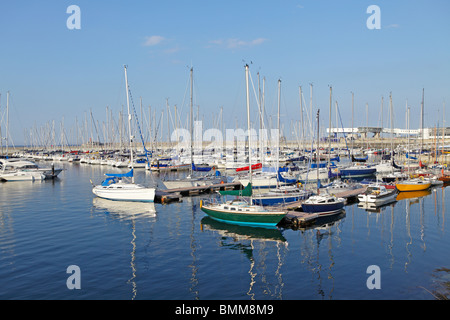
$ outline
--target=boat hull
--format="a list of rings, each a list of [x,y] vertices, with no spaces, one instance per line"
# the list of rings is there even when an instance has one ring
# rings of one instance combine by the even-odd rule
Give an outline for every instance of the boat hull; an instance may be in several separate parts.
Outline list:
[[[318,216],[324,216],[338,213],[342,210],[344,206],[344,201],[336,203],[330,204],[311,204],[303,203],[302,206],[303,211],[309,213],[316,213],[320,215]]]
[[[358,198],[359,201],[365,203],[372,203],[378,205],[384,204],[395,200],[397,196],[397,192],[393,190],[387,194],[379,196],[370,195],[362,194],[359,195]]]
[[[204,205],[200,209],[212,218],[216,220],[232,224],[261,227],[275,227],[283,218],[286,214],[286,212],[267,212],[263,213],[243,212],[236,211],[234,212],[227,210],[223,210],[216,208],[213,206],[208,206]]]
[[[0,176],[0,179],[7,181],[30,181],[41,180],[45,179],[45,177],[42,173],[35,171],[24,171],[26,172],[17,171],[19,172],[7,173]]]
[[[310,193],[306,194],[301,194],[298,193],[294,194],[290,194],[292,195],[286,194],[262,195],[259,197],[254,195],[252,200],[255,205],[269,206],[276,205],[282,203],[288,203],[307,199],[311,194]]]
[[[121,201],[127,201],[150,202],[154,202],[155,194],[155,188],[147,188],[139,186],[134,186],[126,187],[128,186],[120,187],[116,187],[111,188],[110,186],[106,187],[102,186],[95,186],[93,189],[93,193],[98,197],[110,200]]]
[[[348,178],[353,177],[353,178],[370,176],[375,174],[376,172],[376,168],[365,168],[363,169],[342,169],[340,170],[342,179],[343,178]]]
[[[431,183],[415,183],[411,184],[407,183],[398,183],[397,182],[396,187],[400,192],[404,192],[421,191],[426,190],[431,187]]]

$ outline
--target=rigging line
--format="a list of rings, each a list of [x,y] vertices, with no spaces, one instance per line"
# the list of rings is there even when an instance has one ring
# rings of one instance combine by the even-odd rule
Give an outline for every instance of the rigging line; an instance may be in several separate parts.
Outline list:
[[[128,86],[128,89],[132,106],[134,112],[135,120],[143,146],[145,153],[146,151],[146,155],[147,161],[149,161],[148,156],[148,152],[150,152],[146,149],[144,140],[142,134],[140,126],[138,117],[137,116],[136,110],[134,106],[134,103],[131,92],[131,90]]]
[[[343,130],[344,140],[346,144],[346,147],[349,153],[349,158],[350,156],[350,151],[348,147],[346,134],[344,130]],[[342,120],[340,112],[339,105],[337,108],[339,119],[340,120],[342,129],[343,129],[344,129]],[[353,135],[353,132],[352,133]]]
[[[146,149],[144,140],[142,134],[140,126],[138,116],[137,118],[136,110],[134,106],[134,102],[132,96],[130,87],[128,85],[128,90],[130,98],[134,113],[135,117],[135,121],[137,125],[142,144],[144,149],[147,161],[147,163],[150,167],[151,163],[150,160],[148,156],[149,151]],[[149,170],[151,175],[150,175],[153,182],[153,175],[152,170]],[[130,146],[130,150],[132,148],[131,144]]]

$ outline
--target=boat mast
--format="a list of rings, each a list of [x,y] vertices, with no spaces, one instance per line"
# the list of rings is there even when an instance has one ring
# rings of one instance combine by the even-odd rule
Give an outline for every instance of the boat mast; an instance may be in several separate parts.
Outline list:
[[[329,133],[328,137],[329,143],[328,158],[328,162],[327,167],[331,166],[330,165],[331,157],[331,122],[332,104],[332,86],[330,86],[330,95],[329,114]],[[328,183],[330,183],[330,178],[328,174]],[[319,158],[317,161],[317,165],[319,162]]]
[[[302,94],[302,88],[303,87],[299,86],[299,92],[300,104],[301,122],[301,149],[300,156],[303,154],[304,150],[304,129],[303,112]]]
[[[317,114],[317,150],[316,155],[317,153],[317,159],[319,159],[319,147],[320,135],[319,137],[320,132],[319,121],[319,117],[320,109],[318,109]],[[317,160],[316,164],[317,164],[316,168],[317,176],[317,194],[319,194],[319,182],[320,184],[319,175],[319,163]]]
[[[192,176],[192,166],[194,162],[193,159],[193,67],[191,67],[190,72],[190,134],[191,138],[190,142],[191,156],[191,160],[190,173]]]
[[[281,91],[281,81],[279,78],[278,83],[278,111],[277,128],[278,132],[277,136],[277,159],[276,157],[277,165],[277,173],[279,170],[279,159],[280,141],[280,136],[281,138],[280,129],[280,109]],[[278,179],[277,182],[278,184]]]
[[[351,133],[352,131],[351,148],[351,154],[353,158],[354,139],[354,128],[353,130],[354,125],[353,121],[354,109],[354,93],[352,92],[351,91],[352,95],[352,123],[351,121],[352,125],[352,129]]]
[[[11,92],[7,91],[7,99],[6,116],[6,150],[6,156],[8,159],[8,148],[9,140],[8,142],[9,132],[9,97],[10,93]]]
[[[390,112],[389,110],[390,118],[390,123],[391,131],[390,135],[391,141],[391,153],[392,173],[393,171],[394,155],[393,138],[393,113],[392,98],[392,94],[391,92],[389,97],[390,101]]]
[[[423,89],[422,95],[421,110],[421,145],[419,159],[419,161],[423,150],[424,136],[424,87]]]
[[[1,126],[1,120],[0,122],[0,145],[1,151],[0,155],[3,156],[3,140]],[[0,95],[0,115],[1,113],[1,93]]]
[[[444,152],[444,148],[445,140],[444,141],[445,135],[445,100],[443,103],[443,114],[442,131],[442,142],[441,159],[441,164],[444,160],[443,156]]]
[[[131,127],[131,120],[132,116],[130,111],[129,96],[129,90],[127,74],[127,67],[128,66],[124,65],[125,78],[126,90],[127,103],[128,117],[129,141],[130,145],[130,156],[131,168],[133,171],[134,167],[133,161],[134,163],[133,156],[132,143],[133,139]],[[132,182],[133,184],[134,182],[134,173],[131,178]]]
[[[248,64],[245,65],[246,77],[246,96],[247,116],[248,136],[248,146],[249,166],[249,179],[251,185],[252,183],[252,171],[251,150],[251,142],[250,121],[250,111],[249,90],[249,68]],[[252,196],[250,199],[250,204],[252,204]]]
[[[411,108],[407,107],[407,119],[408,143],[408,147],[407,151],[408,157],[408,179],[410,179],[410,157],[409,153],[410,149],[410,109]]]

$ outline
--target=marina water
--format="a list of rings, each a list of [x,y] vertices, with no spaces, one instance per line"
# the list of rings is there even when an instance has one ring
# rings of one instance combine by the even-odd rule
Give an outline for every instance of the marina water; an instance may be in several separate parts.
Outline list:
[[[435,188],[418,198],[402,199],[375,212],[367,211],[356,203],[345,206],[345,213],[331,219],[319,221],[308,229],[264,229],[229,225],[212,220],[199,209],[200,200],[214,195],[184,197],[181,202],[164,205],[160,204],[124,203],[99,199],[93,195],[90,179],[99,184],[106,172],[123,171],[109,166],[61,163],[65,169],[57,179],[31,182],[9,182],[0,184],[0,299],[43,299],[196,300],[218,299],[222,300],[363,299],[434,299],[449,275],[450,230],[446,215],[446,205],[450,206],[449,191],[444,187]],[[77,265],[80,271],[80,289],[69,290],[67,267]],[[371,275],[367,268],[374,265],[379,267],[380,289],[368,289],[367,282]],[[136,170],[136,182],[146,184],[158,175],[142,170]]]

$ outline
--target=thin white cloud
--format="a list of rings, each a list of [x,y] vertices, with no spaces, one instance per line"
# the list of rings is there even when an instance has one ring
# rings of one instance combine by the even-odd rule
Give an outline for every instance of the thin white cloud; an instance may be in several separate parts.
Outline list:
[[[151,36],[149,36],[145,37],[145,40],[143,44],[145,46],[154,46],[160,44],[163,40],[164,42],[165,38],[161,36],[155,35]]]
[[[385,27],[383,28],[397,28],[401,27],[397,24],[391,24]]]
[[[221,39],[213,40],[209,42],[212,45],[224,47],[228,49],[234,49],[246,47],[251,47],[259,45],[260,45],[268,40],[265,38],[258,38],[253,40],[247,41],[241,40],[237,38],[230,38],[228,39]]]

